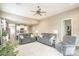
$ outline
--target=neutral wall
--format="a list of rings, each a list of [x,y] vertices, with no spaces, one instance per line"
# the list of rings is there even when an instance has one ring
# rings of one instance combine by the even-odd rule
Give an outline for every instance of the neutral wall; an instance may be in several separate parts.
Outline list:
[[[64,31],[64,20],[71,19],[72,19],[72,35],[76,36],[78,41],[76,42],[79,43],[79,8],[77,8],[75,9],[61,13],[54,16],[52,16],[48,18],[43,19],[40,23],[40,24],[33,27],[33,32],[37,31],[36,30],[40,33],[46,33],[44,32],[53,33],[54,30],[58,30],[58,41],[57,39],[58,42],[62,40],[63,37],[65,32]]]
[[[22,16],[10,13],[6,12],[0,10],[0,16],[7,19],[7,20],[11,21],[15,23],[21,24],[32,25],[38,24],[38,21],[35,19],[29,18]]]

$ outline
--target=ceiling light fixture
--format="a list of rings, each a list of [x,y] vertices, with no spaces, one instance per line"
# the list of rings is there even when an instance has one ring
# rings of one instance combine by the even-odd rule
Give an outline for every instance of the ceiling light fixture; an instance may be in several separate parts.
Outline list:
[[[36,13],[33,15],[38,15],[42,16],[42,13],[46,13],[46,11],[41,11],[41,10],[40,6],[37,6],[37,10],[35,11],[31,11]]]

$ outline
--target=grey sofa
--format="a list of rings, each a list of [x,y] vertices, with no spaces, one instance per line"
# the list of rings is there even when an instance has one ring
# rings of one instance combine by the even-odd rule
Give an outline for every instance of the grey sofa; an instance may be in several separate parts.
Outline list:
[[[69,56],[74,54],[75,50],[76,46],[75,48],[76,42],[76,37],[74,36],[64,36],[63,41],[57,44],[56,45],[56,49],[64,55],[66,56],[69,55]]]
[[[38,42],[51,46],[53,46],[53,40],[55,40],[56,37],[56,35],[51,33],[41,33],[42,37],[38,36],[37,39]],[[51,39],[54,35],[55,37],[54,39]]]
[[[33,37],[31,37],[32,33],[27,33],[23,34],[19,34],[18,38],[19,42],[19,44],[25,44],[30,43],[35,41],[37,40]]]

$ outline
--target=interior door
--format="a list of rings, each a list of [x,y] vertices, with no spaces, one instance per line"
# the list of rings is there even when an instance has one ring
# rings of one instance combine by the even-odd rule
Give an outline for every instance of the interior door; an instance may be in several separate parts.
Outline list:
[[[65,35],[71,35],[72,34],[71,25],[71,19],[67,19],[69,20],[64,20],[65,26]]]

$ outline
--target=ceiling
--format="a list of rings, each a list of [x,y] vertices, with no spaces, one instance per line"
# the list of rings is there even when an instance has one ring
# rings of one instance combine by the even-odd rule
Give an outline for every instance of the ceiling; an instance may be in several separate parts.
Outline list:
[[[0,4],[0,10],[2,10],[2,11],[10,13],[16,15],[26,17],[31,19],[40,20],[44,18],[46,18],[57,14],[65,11],[79,7],[79,4],[75,3],[16,3],[18,4],[14,3],[4,3]],[[30,12],[33,10],[37,10],[37,6],[40,6],[42,10],[42,11],[46,11],[47,13],[46,14],[42,14],[42,16],[36,15],[34,17],[34,12]]]
[[[43,19],[48,17],[53,16],[62,12],[66,11],[79,7],[79,4],[75,3],[0,3],[0,10],[4,12],[1,13],[5,16],[4,17],[15,23],[20,24],[33,25],[35,25],[39,23],[39,20],[43,20]],[[46,14],[42,14],[42,16],[38,15],[36,15],[34,16],[35,13],[30,11],[37,10],[37,6],[40,6],[42,10],[42,11],[46,11],[47,13]]]

